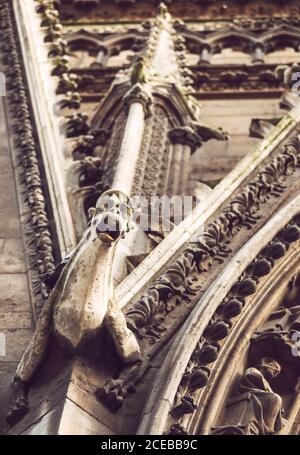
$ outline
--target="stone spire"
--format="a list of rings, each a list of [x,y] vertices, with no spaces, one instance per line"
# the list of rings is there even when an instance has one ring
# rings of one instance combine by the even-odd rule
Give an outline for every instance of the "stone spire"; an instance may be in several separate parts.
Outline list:
[[[144,55],[149,76],[159,80],[163,79],[165,82],[174,83],[180,86],[185,87],[188,81],[187,79],[185,53],[186,48],[184,38],[177,33],[174,27],[174,21],[167,8],[162,2],[159,8],[159,12],[155,19],[144,25],[151,27],[150,32],[146,47],[144,51]]]
[[[116,105],[122,93],[126,119],[126,124],[123,132],[112,184],[112,188],[120,190],[130,196],[134,193],[143,192],[142,188],[138,188],[135,184],[135,177],[141,166],[146,131],[153,130],[152,124],[161,125],[161,120],[157,117],[157,96],[169,101],[165,107],[168,112],[167,118],[176,117],[180,119],[177,125],[168,124],[169,130],[160,134],[160,146],[152,146],[155,137],[150,135],[148,141],[148,149],[152,156],[156,148],[163,150],[167,143],[171,146],[165,152],[165,156],[169,154],[169,176],[165,174],[165,180],[161,185],[166,193],[172,195],[185,193],[188,181],[190,155],[205,142],[211,139],[226,140],[228,136],[220,129],[211,128],[200,123],[200,104],[194,96],[192,73],[187,64],[186,58],[187,50],[184,37],[179,34],[176,29],[176,22],[170,14],[165,4],[161,2],[157,16],[141,24],[146,31],[146,36],[139,51],[134,57],[129,67],[118,72],[109,92],[102,102],[94,119],[94,128],[103,127],[102,120],[106,111],[106,106]],[[154,178],[158,177],[157,172],[153,172]],[[148,119],[154,111],[154,118]]]
[[[170,14],[166,5],[161,3],[156,17],[143,23],[143,27],[149,30],[149,34],[144,46],[140,52],[135,56],[129,69],[120,71],[115,79],[117,83],[124,82],[129,78],[132,85],[139,83],[146,84],[153,89],[157,86],[164,85],[175,85],[183,96],[192,116],[196,119],[199,116],[200,106],[196,99],[192,96],[195,92],[192,86],[193,82],[192,75],[192,71],[188,68],[186,60],[186,50],[185,39],[176,30],[176,22]]]

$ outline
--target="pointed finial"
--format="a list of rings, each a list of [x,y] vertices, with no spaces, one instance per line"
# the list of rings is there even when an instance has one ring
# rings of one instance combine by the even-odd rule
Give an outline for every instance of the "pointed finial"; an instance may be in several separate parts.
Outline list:
[[[168,9],[168,8],[165,3],[161,2],[159,5],[159,15],[163,17],[164,18],[169,18],[170,16]]]

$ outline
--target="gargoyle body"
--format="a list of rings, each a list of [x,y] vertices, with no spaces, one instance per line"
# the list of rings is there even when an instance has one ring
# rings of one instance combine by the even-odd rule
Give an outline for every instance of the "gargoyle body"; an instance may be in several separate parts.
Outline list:
[[[79,243],[62,269],[61,273],[42,311],[33,337],[20,362],[16,373],[13,385],[13,404],[7,418],[8,423],[13,426],[28,410],[28,406],[26,393],[28,384],[43,359],[48,344],[50,332],[54,336],[57,342],[72,353],[76,353],[83,344],[97,335],[104,324],[111,334],[117,350],[122,360],[129,363],[138,360],[140,356],[139,346],[132,332],[127,328],[125,317],[121,311],[114,307],[113,300],[113,282],[112,278],[113,266],[117,243],[130,228],[132,210],[127,196],[118,191],[110,190],[100,197],[93,212],[93,216],[89,226]]]
[[[229,134],[221,128],[214,128],[207,125],[201,124],[203,123],[192,122],[191,126],[192,126],[204,143],[212,139],[223,141],[225,141],[229,139]]]

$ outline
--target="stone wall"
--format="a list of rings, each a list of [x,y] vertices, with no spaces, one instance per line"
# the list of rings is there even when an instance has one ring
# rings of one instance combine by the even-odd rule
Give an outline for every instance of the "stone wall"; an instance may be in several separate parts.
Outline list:
[[[214,127],[220,127],[229,132],[230,138],[228,142],[210,141],[196,151],[192,158],[192,179],[207,182],[211,182],[222,179],[226,175],[237,165],[239,161],[252,150],[261,139],[258,139],[249,137],[249,130],[252,119],[257,118],[265,119],[282,117],[286,112],[280,109],[278,99],[268,98],[254,99],[241,98],[237,99],[201,100],[202,110],[202,122]]]

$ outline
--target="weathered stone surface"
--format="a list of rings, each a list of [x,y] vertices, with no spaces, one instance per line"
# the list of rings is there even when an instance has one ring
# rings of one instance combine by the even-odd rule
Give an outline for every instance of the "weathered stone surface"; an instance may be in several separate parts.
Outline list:
[[[279,100],[275,98],[267,101],[258,99],[237,99],[215,100],[201,100],[202,110],[201,112],[207,123],[216,127],[221,125],[230,135],[230,140],[226,142],[220,142],[214,141],[204,145],[199,149],[195,153],[192,157],[192,179],[211,182],[221,179],[232,170],[245,155],[249,153],[252,148],[257,145],[259,141],[257,139],[249,137],[249,130],[252,118],[271,118],[280,117],[285,114],[279,107]],[[220,119],[220,111],[222,114],[222,119]]]
[[[114,433],[106,427],[99,421],[94,418],[73,402],[71,400],[67,399],[64,404],[64,408],[59,427],[58,434],[61,435],[113,435]]]
[[[29,299],[27,279],[26,275],[18,273],[14,274],[2,273],[4,274],[0,274],[0,289],[1,309],[1,313],[14,312],[21,312],[26,311],[30,312],[31,308],[30,306]]]
[[[13,207],[17,209],[17,200],[15,192],[14,192],[10,181],[8,184],[8,178],[13,179],[13,175],[12,174],[8,177],[7,178],[7,182],[4,179],[0,185],[1,190],[0,209]],[[0,156],[0,169],[3,165],[4,168],[9,165],[6,157]]]
[[[29,392],[30,411],[24,418],[9,430],[9,434],[21,434],[28,429],[33,428],[46,416],[47,424],[49,428],[51,427],[52,434],[57,434],[63,408],[59,405],[63,403],[66,398],[72,372],[72,366],[68,360],[60,351],[55,350],[47,361],[43,363],[40,373],[36,378]]]
[[[2,170],[3,174],[1,177],[0,185],[1,191],[3,191],[7,190],[8,194],[9,197],[13,198],[16,196],[14,179],[13,176],[13,172],[12,163],[11,159],[9,155],[9,150],[7,146],[2,149],[7,152],[0,155],[0,160],[1,172]]]
[[[24,255],[24,249],[22,240],[17,238],[9,238],[5,239],[0,258],[0,273],[5,274],[10,274],[12,273],[17,274],[26,272],[26,267]]]
[[[32,335],[32,329],[27,329],[13,328],[15,329],[3,330],[1,331],[5,334],[6,340],[6,357],[0,357],[0,362],[15,362],[20,360],[23,353],[26,347],[29,343],[31,339]]]
[[[87,413],[70,400],[66,399],[59,403],[34,424],[21,433],[23,435],[72,435],[112,435],[112,432],[100,422]]]
[[[57,435],[58,433],[59,424],[61,416],[63,410],[64,402],[60,402],[52,409],[39,419],[35,424],[31,425],[20,434],[24,435]]]
[[[5,208],[0,208],[0,238],[20,238],[21,234],[21,230],[19,216],[15,208],[11,207],[7,207]]]
[[[33,327],[32,313],[30,312],[22,312],[16,311],[18,312],[5,312],[0,314],[0,330],[3,329],[11,330],[14,329],[32,329]]]

